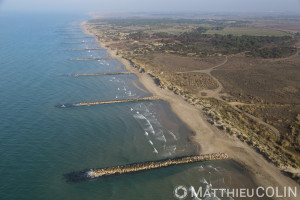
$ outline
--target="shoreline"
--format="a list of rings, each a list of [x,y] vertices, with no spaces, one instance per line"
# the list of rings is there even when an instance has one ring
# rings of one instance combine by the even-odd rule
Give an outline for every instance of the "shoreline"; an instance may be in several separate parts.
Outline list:
[[[138,69],[134,67],[130,61],[125,59],[117,53],[117,50],[113,50],[97,39],[94,33],[90,32],[86,26],[87,22],[83,22],[81,25],[86,33],[94,37],[101,47],[107,50],[111,57],[119,61],[126,66],[128,72],[136,74],[139,80],[150,93],[169,103],[171,109],[187,127],[193,131],[195,135],[190,138],[199,145],[201,153],[206,154],[220,152],[228,153],[229,157],[247,170],[257,185],[266,187],[270,186],[285,187],[297,187],[298,191],[300,191],[299,185],[292,179],[282,174],[279,168],[269,162],[260,154],[248,145],[240,141],[237,137],[231,136],[208,123],[202,110],[198,107],[190,104],[182,98],[182,97],[167,89],[160,88],[147,73],[140,73]]]

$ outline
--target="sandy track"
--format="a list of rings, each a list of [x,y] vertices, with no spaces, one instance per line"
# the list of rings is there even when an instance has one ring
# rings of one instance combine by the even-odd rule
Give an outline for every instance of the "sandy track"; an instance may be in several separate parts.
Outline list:
[[[202,70],[196,70],[181,72],[176,72],[179,73],[203,73],[208,75],[218,84],[218,88],[217,88],[213,90],[209,90],[207,89],[199,91],[199,95],[203,97],[204,98],[214,98],[218,100],[222,101],[230,105],[236,110],[241,113],[243,113],[248,117],[255,121],[256,122],[265,126],[271,130],[276,136],[277,139],[281,138],[280,137],[280,133],[278,129],[277,129],[273,126],[265,122],[261,119],[243,111],[236,107],[238,105],[247,105],[241,102],[233,102],[235,103],[228,102],[221,98],[221,96],[229,96],[229,95],[225,93],[221,93],[222,90],[224,89],[223,86],[218,79],[214,77],[211,73],[215,69],[224,65],[228,62],[228,56],[226,56],[224,61],[223,62],[208,69]],[[205,92],[205,96],[201,94]]]

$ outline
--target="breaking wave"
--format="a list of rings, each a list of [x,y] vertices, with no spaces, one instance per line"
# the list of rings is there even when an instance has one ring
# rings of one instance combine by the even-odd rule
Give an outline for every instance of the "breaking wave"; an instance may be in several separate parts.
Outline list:
[[[158,120],[156,114],[151,108],[151,104],[147,105],[143,104],[145,103],[142,103],[130,108],[130,111],[134,113],[133,116],[138,122],[144,130],[143,134],[147,139],[148,142],[153,146],[154,150],[153,152],[157,154],[159,151],[161,155],[166,156],[170,156],[176,153],[177,147],[176,148],[177,139],[176,135],[174,133],[167,129],[162,126]],[[155,149],[154,147],[155,144]]]

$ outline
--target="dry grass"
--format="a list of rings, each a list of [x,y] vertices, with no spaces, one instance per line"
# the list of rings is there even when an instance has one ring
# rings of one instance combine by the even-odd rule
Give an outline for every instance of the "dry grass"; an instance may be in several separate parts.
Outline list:
[[[266,60],[251,58],[246,58],[242,56],[235,56],[229,60],[226,64],[211,73],[223,84],[225,91],[234,97],[244,102],[248,102],[253,103],[257,102],[278,103],[289,103],[300,104],[300,71],[299,69],[300,57],[288,61],[270,62],[270,60]]]
[[[218,64],[219,63],[221,63],[224,58],[222,57],[215,57],[217,56],[211,57],[200,58],[192,57],[185,57],[176,55],[164,54],[155,54],[154,56],[153,63],[159,66],[160,66],[161,70],[168,71],[177,72],[181,72],[195,70],[199,70],[208,69]]]
[[[288,36],[292,35],[288,33],[283,31],[274,30],[270,29],[258,28],[243,28],[231,27],[227,27],[222,30],[210,30],[205,33],[210,34],[216,34],[227,35],[229,34],[237,36],[245,35],[254,36]]]

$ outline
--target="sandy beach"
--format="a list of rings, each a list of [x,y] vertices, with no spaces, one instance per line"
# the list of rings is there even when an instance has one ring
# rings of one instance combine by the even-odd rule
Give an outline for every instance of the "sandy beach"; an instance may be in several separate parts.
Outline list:
[[[170,90],[161,88],[155,84],[153,78],[146,73],[140,73],[137,69],[133,67],[129,61],[117,54],[117,50],[113,50],[107,47],[103,42],[98,40],[102,48],[105,48],[112,58],[116,59],[125,65],[128,71],[136,74],[139,80],[150,93],[169,103],[173,111],[194,133],[192,139],[200,145],[200,152],[204,154],[220,152],[228,153],[229,157],[243,166],[252,176],[257,185],[265,187],[271,186],[280,188],[287,187],[297,187],[298,194],[300,190],[299,185],[293,180],[282,173],[279,168],[270,163],[261,155],[245,143],[241,142],[238,138],[231,136],[224,131],[219,130],[214,126],[208,123],[204,114],[200,108],[190,104],[184,100],[181,96],[175,94]],[[82,25],[88,35],[96,36],[93,33],[89,32],[85,21]]]

